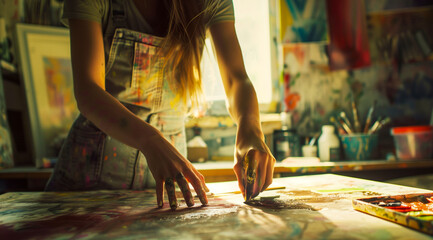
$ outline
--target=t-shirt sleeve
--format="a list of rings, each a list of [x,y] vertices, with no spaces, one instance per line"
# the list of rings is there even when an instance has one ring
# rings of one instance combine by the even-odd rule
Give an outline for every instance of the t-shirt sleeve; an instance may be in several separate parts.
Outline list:
[[[65,0],[63,10],[62,22],[68,27],[68,19],[76,19],[94,21],[99,22],[97,23],[102,23],[104,17],[108,9],[108,0]]]
[[[235,19],[234,14],[233,0],[214,0],[219,2],[218,7],[218,8],[215,15],[210,18],[208,25],[209,26],[218,22],[227,21],[232,21]],[[215,1],[213,0],[208,0],[211,1]]]

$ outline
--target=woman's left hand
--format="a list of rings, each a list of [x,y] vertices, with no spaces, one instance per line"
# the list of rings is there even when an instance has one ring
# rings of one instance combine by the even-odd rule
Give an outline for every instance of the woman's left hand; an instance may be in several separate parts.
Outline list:
[[[255,197],[261,192],[265,190],[272,182],[274,169],[274,165],[276,161],[268,147],[265,143],[263,134],[259,131],[252,131],[251,128],[240,126],[237,131],[235,155],[235,161],[234,170],[238,181],[239,187],[246,201],[247,201]]]

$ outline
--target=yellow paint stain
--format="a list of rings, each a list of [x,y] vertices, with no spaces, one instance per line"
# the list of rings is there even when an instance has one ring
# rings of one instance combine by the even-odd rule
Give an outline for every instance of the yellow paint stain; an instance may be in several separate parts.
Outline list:
[[[279,6],[280,13],[279,11],[280,17],[279,15],[280,29],[280,40],[282,41],[286,32],[287,28],[292,25],[293,25],[293,18],[289,10],[289,8],[286,2],[287,1],[281,0],[279,2]]]

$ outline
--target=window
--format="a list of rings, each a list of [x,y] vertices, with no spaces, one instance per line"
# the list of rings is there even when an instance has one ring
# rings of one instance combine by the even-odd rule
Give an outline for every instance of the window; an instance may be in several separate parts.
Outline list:
[[[271,63],[271,49],[269,22],[269,2],[262,0],[233,0],[235,15],[235,26],[242,51],[245,65],[248,75],[254,86],[258,96],[259,104],[265,104],[270,103],[272,94]],[[225,95],[216,59],[212,50],[211,40],[207,39],[202,61],[203,81],[203,86],[206,100],[211,102],[225,100]]]

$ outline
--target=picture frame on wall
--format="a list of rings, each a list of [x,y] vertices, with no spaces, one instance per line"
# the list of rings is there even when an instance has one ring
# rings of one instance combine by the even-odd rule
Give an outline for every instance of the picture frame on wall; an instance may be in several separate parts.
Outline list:
[[[56,160],[62,144],[73,122],[79,113],[76,104],[73,92],[72,68],[71,64],[69,30],[66,28],[18,23],[16,27],[18,45],[20,73],[24,86],[28,108],[33,147],[33,154],[36,167],[52,167]]]
[[[13,155],[12,141],[12,137],[6,114],[7,112],[5,99],[3,79],[1,69],[0,70],[0,170],[3,169],[10,168],[14,166]]]

